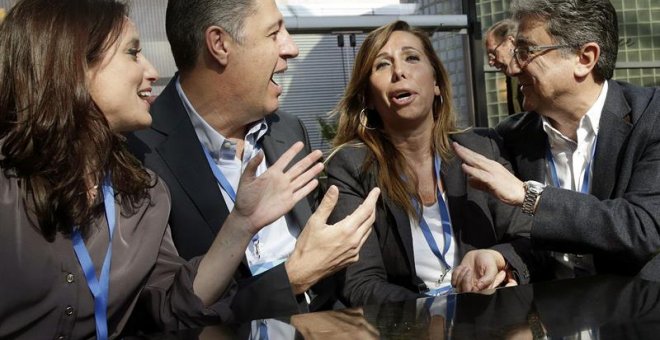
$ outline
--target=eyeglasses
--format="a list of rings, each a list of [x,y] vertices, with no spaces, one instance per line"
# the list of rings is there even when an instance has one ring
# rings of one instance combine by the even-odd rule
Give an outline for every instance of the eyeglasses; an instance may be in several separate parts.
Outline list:
[[[533,58],[535,54],[546,51],[554,49],[567,48],[573,48],[569,45],[542,45],[540,46],[532,46],[516,47],[513,51],[515,57],[518,65],[522,66],[529,62],[531,58]]]
[[[488,61],[492,61],[496,59],[497,57],[497,55],[496,55],[498,48],[508,39],[503,39],[500,43],[495,46],[492,50],[487,53],[487,55]]]

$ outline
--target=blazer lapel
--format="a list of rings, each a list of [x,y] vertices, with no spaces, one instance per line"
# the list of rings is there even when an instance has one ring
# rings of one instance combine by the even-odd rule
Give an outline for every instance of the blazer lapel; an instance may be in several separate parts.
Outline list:
[[[542,128],[542,121],[539,115],[535,113],[529,113],[537,116],[533,119],[527,127],[529,133],[525,134],[525,140],[517,140],[514,148],[520,149],[514,153],[516,158],[515,162],[517,165],[518,176],[522,181],[533,180],[545,183],[545,156],[548,143],[546,135]]]
[[[395,226],[397,226],[397,230],[406,255],[409,268],[413,278],[417,278],[414,260],[413,242],[410,221],[409,217],[404,210],[396,205],[384,195],[383,200],[395,219]]]
[[[441,163],[441,178],[445,191],[446,201],[450,215],[452,228],[452,232],[459,248],[459,253],[463,255],[463,246],[461,234],[467,226],[464,219],[462,218],[465,207],[467,195],[467,185],[466,178],[460,167],[460,158],[454,157]]]
[[[452,232],[457,243],[458,251],[461,257],[469,250],[474,248],[477,244],[488,244],[497,239],[495,230],[491,220],[488,216],[488,221],[490,221],[490,230],[484,229],[484,223],[489,223],[482,219],[481,214],[491,216],[487,206],[479,204],[484,199],[470,196],[474,194],[480,195],[481,193],[475,190],[468,190],[467,177],[461,168],[461,160],[457,156],[443,162],[441,168],[441,174],[446,195],[452,226]],[[471,145],[469,135],[457,134],[451,137],[461,144],[470,147]]]
[[[608,81],[608,93],[600,120],[595,154],[592,168],[593,177],[591,191],[592,194],[601,199],[605,199],[610,197],[616,183],[619,172],[617,168],[621,158],[624,157],[622,150],[626,142],[632,128],[632,123],[626,121],[626,117],[631,113],[631,108],[627,103],[620,87],[616,82]]]
[[[291,140],[290,136],[283,135],[279,129],[273,127],[273,121],[274,115],[270,115],[265,119],[269,127],[268,131],[264,136],[262,142],[263,149],[267,162],[269,166],[275,163],[283,153],[297,141]],[[312,211],[307,199],[303,198],[295,205],[291,212],[293,217],[299,226],[301,230],[305,225],[311,215]],[[305,156],[307,155],[299,152],[287,166],[287,169]]]
[[[181,186],[193,202],[214,234],[217,234],[222,222],[228,216],[229,212],[220,190],[213,175],[186,111],[179,97],[174,85],[175,77],[168,85],[161,95],[168,99],[161,102],[167,109],[160,110],[159,114],[164,115],[163,119],[156,119],[153,127],[167,135],[166,140],[155,148],[174,175]]]

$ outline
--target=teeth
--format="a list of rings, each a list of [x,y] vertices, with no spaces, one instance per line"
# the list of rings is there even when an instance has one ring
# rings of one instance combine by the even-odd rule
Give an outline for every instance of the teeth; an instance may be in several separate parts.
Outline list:
[[[138,96],[142,98],[149,98],[151,95],[151,91],[140,91],[139,93],[138,91]]]
[[[410,96],[410,94],[408,93],[402,93],[398,95],[395,97],[399,99],[404,98]]]

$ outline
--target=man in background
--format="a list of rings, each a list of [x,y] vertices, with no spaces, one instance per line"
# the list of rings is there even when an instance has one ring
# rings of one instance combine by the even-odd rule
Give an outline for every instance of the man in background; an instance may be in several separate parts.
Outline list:
[[[516,22],[511,19],[504,19],[494,24],[486,31],[484,44],[487,52],[488,64],[506,75],[506,83],[507,107],[509,115],[522,112],[522,100],[523,96],[516,78],[512,77],[507,72],[508,66],[513,57],[514,41],[517,30]]]

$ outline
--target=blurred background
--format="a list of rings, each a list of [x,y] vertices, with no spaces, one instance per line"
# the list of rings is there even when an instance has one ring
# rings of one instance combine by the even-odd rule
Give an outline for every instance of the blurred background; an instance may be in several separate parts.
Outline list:
[[[476,126],[493,126],[508,115],[505,78],[503,74],[488,66],[483,46],[482,33],[492,24],[509,16],[509,0],[421,0],[413,1],[373,0],[278,0],[277,4],[284,16],[287,27],[300,48],[300,56],[289,61],[289,70],[276,80],[285,87],[281,100],[281,109],[302,119],[308,129],[313,149],[329,150],[328,137],[332,132],[333,120],[328,115],[342,94],[351,72],[355,54],[367,32],[379,26],[400,18],[431,33],[436,51],[451,75],[455,107],[461,127]],[[645,86],[660,86],[660,0],[611,0],[618,13],[620,38],[617,68],[614,78]],[[172,77],[176,70],[164,29],[164,17],[167,0],[132,0],[131,5],[131,16],[139,28],[144,53],[159,70],[161,78],[156,85],[155,92],[159,93]],[[11,0],[0,0],[0,20],[15,1]]]

